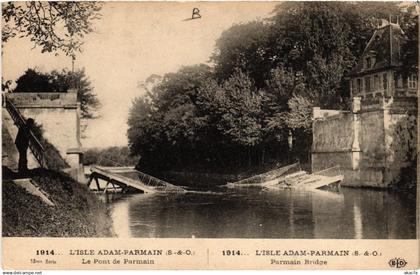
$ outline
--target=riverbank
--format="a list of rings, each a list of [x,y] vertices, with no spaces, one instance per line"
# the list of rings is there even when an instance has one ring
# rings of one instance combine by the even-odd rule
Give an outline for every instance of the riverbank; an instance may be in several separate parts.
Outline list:
[[[49,206],[38,197],[30,194],[23,188],[17,185],[12,181],[17,177],[12,171],[3,166],[2,199],[3,206],[2,219],[3,237],[22,237],[26,236],[35,237],[112,237],[115,235],[112,228],[112,222],[107,206],[97,198],[95,194],[91,193],[86,186],[75,181],[67,175],[56,171],[39,168],[31,171],[31,178],[38,185],[54,204],[54,206]]]

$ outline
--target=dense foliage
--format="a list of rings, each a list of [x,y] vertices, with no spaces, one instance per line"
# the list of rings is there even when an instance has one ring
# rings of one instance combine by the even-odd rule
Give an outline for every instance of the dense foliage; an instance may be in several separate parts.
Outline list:
[[[208,168],[259,165],[269,160],[290,161],[297,156],[303,162],[308,161],[311,143],[311,111],[313,106],[336,109],[349,108],[349,91],[347,77],[379,23],[379,19],[388,19],[391,14],[394,22],[399,18],[402,28],[406,30],[412,28],[410,13],[405,11],[395,2],[383,3],[361,2],[287,2],[279,5],[275,10],[275,15],[267,20],[235,25],[224,32],[216,42],[216,48],[211,58],[213,69],[203,64],[181,68],[178,72],[159,77],[153,76],[153,82],[142,86],[147,94],[134,100],[128,119],[129,128],[128,133],[129,145],[132,152],[141,156],[139,164],[144,169],[170,169],[178,167],[204,166]]]
[[[393,137],[391,145],[392,158],[393,160],[392,166],[400,168],[400,174],[393,183],[393,187],[400,189],[415,189],[417,185],[417,159],[418,155],[417,142],[417,119],[415,115],[411,115],[407,118],[400,121],[394,126]]]
[[[101,3],[94,2],[52,1],[29,1],[25,2],[8,2],[2,3],[2,42],[6,42],[10,39],[16,36],[23,37],[27,37],[37,46],[41,47],[42,52],[56,52],[61,51],[74,58],[77,51],[81,51],[82,40],[85,35],[93,31],[92,24],[94,20],[100,18]]]
[[[100,104],[88,78],[85,73],[84,69],[78,70],[74,72],[65,69],[61,71],[54,70],[49,73],[43,73],[35,69],[27,69],[23,75],[16,80],[16,87],[12,92],[67,92],[71,88],[76,89],[78,100],[81,104],[81,114],[82,118],[93,118],[97,109],[99,108]]]

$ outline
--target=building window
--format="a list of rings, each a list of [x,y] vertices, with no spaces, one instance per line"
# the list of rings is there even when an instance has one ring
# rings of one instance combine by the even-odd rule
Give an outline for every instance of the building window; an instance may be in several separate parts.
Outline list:
[[[383,90],[385,91],[387,90],[388,82],[387,75],[385,72],[383,75]]]
[[[379,89],[379,77],[378,75],[374,75],[374,91],[380,90]]]
[[[396,77],[396,87],[399,88],[403,88],[403,79],[401,75],[399,73]]]
[[[359,93],[359,95],[362,91],[362,80],[361,79],[357,79],[357,93]]]
[[[366,60],[366,68],[371,68],[372,62],[371,57],[367,57]]]
[[[370,77],[369,75],[367,78],[366,76],[364,80],[365,84],[365,92],[368,93],[371,91],[371,87],[370,83],[371,85],[370,80],[371,82]]]
[[[417,76],[414,74],[410,74],[408,78],[408,88],[413,89],[415,89],[417,86]]]

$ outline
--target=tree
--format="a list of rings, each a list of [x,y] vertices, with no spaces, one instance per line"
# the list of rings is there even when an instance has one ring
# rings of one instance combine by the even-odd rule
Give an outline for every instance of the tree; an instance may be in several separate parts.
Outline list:
[[[262,87],[266,76],[270,72],[271,64],[270,54],[267,50],[269,33],[269,26],[262,21],[254,21],[248,23],[235,25],[223,32],[216,42],[216,50],[211,59],[215,64],[215,68],[216,74],[219,80],[223,81],[227,79],[237,70],[246,71],[253,80],[257,87]]]
[[[160,126],[161,125],[160,118],[153,108],[151,101],[147,98],[143,97],[138,97],[133,100],[133,104],[129,111],[129,115],[127,123],[129,127],[127,133],[129,143],[129,147],[131,154],[140,156],[139,164],[143,165],[147,168],[159,168],[163,166],[161,161],[163,156],[159,153],[163,150],[162,132]]]
[[[72,72],[65,69],[61,71],[54,70],[50,73],[42,73],[35,69],[29,69],[15,81],[17,85],[13,92],[66,92],[71,88],[76,88],[78,100],[81,104],[81,117],[87,119],[94,118],[96,110],[100,107],[100,103],[93,91],[93,88],[83,69]]]
[[[261,141],[261,124],[262,120],[261,105],[261,96],[248,75],[238,70],[228,79],[219,85],[207,65],[183,67],[175,73],[166,74],[160,83],[156,84],[147,95],[135,100],[130,110],[128,136],[132,153],[142,156],[138,166],[147,169],[154,164],[156,168],[165,168],[184,167],[190,165],[212,164],[220,166],[220,163],[239,163],[243,157],[248,157],[248,164],[251,164],[251,152]]]
[[[379,23],[381,19],[386,19],[390,18],[395,21],[398,16],[404,30],[405,28],[405,17],[408,15],[400,5],[400,2],[285,2],[278,5],[275,9],[275,14],[272,18],[274,23],[273,27],[274,36],[279,44],[293,48],[294,44],[280,35],[290,31],[287,25],[282,25],[282,23],[293,22],[292,24],[298,24],[301,17],[303,26],[308,17],[314,21],[314,30],[321,28],[325,30],[327,38],[337,35],[349,35],[347,43],[352,54],[357,57],[361,55],[365,47]],[[342,30],[343,34],[338,34],[327,30],[333,28],[341,27],[346,26]],[[339,24],[334,26],[329,25],[330,19],[324,17],[332,12],[333,20]],[[331,40],[326,40],[324,43],[332,42],[331,46],[324,48],[328,51],[340,43],[340,41],[335,42]],[[317,41],[320,34],[315,34],[315,38],[309,41]],[[324,11],[317,17],[317,13],[320,9]],[[307,34],[302,34],[304,38]]]
[[[277,162],[290,161],[289,155],[280,153],[288,151],[288,139],[291,133],[294,140],[293,153],[307,161],[311,143],[312,106],[337,109],[346,108],[349,101],[348,74],[363,51],[380,19],[388,18],[389,14],[398,15],[403,29],[411,25],[396,3],[292,2],[286,2],[279,5],[273,17],[268,20],[235,25],[223,32],[217,41],[214,53],[210,60],[214,62],[214,71],[204,65],[190,66],[161,77],[153,75],[141,85],[148,95],[134,102],[130,114],[128,135],[132,152],[141,155],[141,164],[172,169],[203,165],[215,169],[220,166],[239,168],[247,165],[264,163],[266,151],[268,158],[275,156]]]
[[[348,47],[353,35],[348,24],[341,16],[343,12],[341,3],[315,2],[307,2],[303,3],[286,3],[280,7],[273,19],[271,46],[277,48],[279,53],[278,59],[281,66],[305,76],[305,85],[309,95],[324,107],[336,107],[342,105],[341,97],[348,97],[349,93],[344,83],[344,77],[350,70],[356,58]]]
[[[224,82],[222,86],[216,84],[212,85],[213,91],[205,91],[212,96],[207,99],[211,109],[210,113],[215,116],[218,122],[217,129],[223,134],[227,141],[241,146],[250,147],[254,146],[260,142],[261,138],[261,96],[258,92],[249,76],[241,71],[236,71],[231,77]],[[207,88],[212,87],[207,85]]]
[[[51,85],[51,77],[47,74],[42,73],[35,69],[30,68],[25,71],[25,73],[16,80],[16,86],[13,92],[43,92],[54,91]]]
[[[255,87],[250,77],[238,69],[229,79],[227,79],[214,95],[213,99],[218,116],[218,121],[217,128],[228,142],[237,147],[246,149],[248,156],[248,166],[252,165],[251,154],[251,149],[259,145],[262,140],[262,127],[261,96]]]
[[[313,103],[307,98],[300,95],[295,94],[289,99],[288,103],[290,110],[286,116],[286,123],[289,128],[293,130],[301,130],[307,133],[311,133],[311,128],[312,122],[311,120]]]
[[[79,2],[61,1],[55,2],[37,1],[27,2],[8,2],[2,4],[2,42],[6,42],[10,39],[18,35],[21,37],[28,37],[33,42],[35,46],[40,46],[42,52],[53,52],[62,51],[68,56],[75,58],[76,52],[81,50],[82,40],[85,35],[93,31],[92,24],[93,21],[100,18],[101,3],[95,2]]]
[[[399,189],[414,189],[417,185],[417,162],[419,150],[417,147],[417,140],[418,136],[417,121],[416,115],[410,115],[396,123],[391,131],[392,137],[392,141],[390,145],[390,150],[388,153],[392,158],[392,163],[391,167],[399,169],[399,174],[396,181],[392,184]]]
[[[288,122],[288,113],[292,111],[289,104],[292,97],[298,95],[307,97],[308,91],[305,89],[304,78],[301,73],[296,73],[291,70],[287,70],[280,67],[273,70],[271,74],[271,78],[267,81],[267,86],[264,92],[264,102],[263,106],[265,114],[265,134],[267,142],[271,142],[275,141],[280,142],[285,142],[287,139],[290,126]]]
[[[254,80],[257,87],[267,90],[267,81],[271,77],[273,69],[279,68],[304,75],[305,87],[311,94],[312,99],[318,106],[328,108],[343,108],[347,107],[350,95],[346,77],[363,51],[378,24],[380,19],[388,19],[391,14],[394,23],[398,15],[402,27],[405,31],[410,25],[408,15],[396,2],[383,3],[313,2],[286,2],[278,5],[274,12],[274,16],[265,21],[257,21],[244,24],[235,25],[222,33],[221,37],[217,40],[215,52],[211,59],[215,64],[216,74],[220,82],[227,79],[238,69],[249,72],[250,77]],[[410,55],[412,60],[417,60],[414,55]],[[418,47],[408,46],[413,50]],[[416,42],[414,38],[412,45]]]
[[[135,99],[129,113],[128,125],[129,125],[128,133],[129,145],[130,149],[133,154],[141,155],[140,164],[151,167],[155,163],[155,168],[164,165],[170,166],[190,162],[197,158],[196,152],[197,142],[204,136],[201,134],[202,124],[201,118],[197,111],[196,104],[198,97],[198,91],[203,82],[211,76],[210,68],[206,65],[201,64],[199,65],[183,67],[178,71],[174,73],[169,73],[161,77],[153,75],[138,86],[142,89],[146,91],[146,95]]]
[[[75,89],[77,93],[77,99],[81,106],[81,117],[85,119],[90,119],[96,117],[96,112],[101,105],[96,95],[93,90],[94,90],[88,77],[87,77],[84,69],[80,69],[73,72],[65,69],[60,72],[56,70],[52,71],[50,75],[52,79],[52,85],[56,91],[67,91],[70,89]]]
[[[410,15],[406,17],[406,31],[405,29],[406,40],[401,49],[402,55],[402,62],[404,65],[402,69],[403,74],[406,76],[410,74],[416,74],[417,76],[418,70],[418,47],[419,43],[418,36],[419,28],[418,24],[419,20],[419,15],[413,12],[408,14]]]

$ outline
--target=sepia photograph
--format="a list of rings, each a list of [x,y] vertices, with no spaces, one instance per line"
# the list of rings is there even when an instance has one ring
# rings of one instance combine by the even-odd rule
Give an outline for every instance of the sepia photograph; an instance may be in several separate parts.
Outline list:
[[[417,215],[418,35],[419,7],[417,2],[299,2],[130,2],[15,1],[2,3],[2,238],[23,237],[97,238],[266,239],[382,239],[415,240]]]

